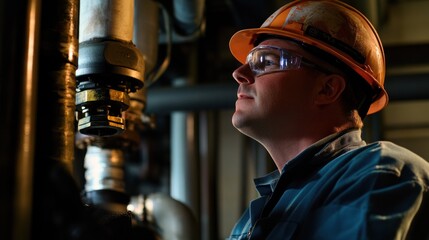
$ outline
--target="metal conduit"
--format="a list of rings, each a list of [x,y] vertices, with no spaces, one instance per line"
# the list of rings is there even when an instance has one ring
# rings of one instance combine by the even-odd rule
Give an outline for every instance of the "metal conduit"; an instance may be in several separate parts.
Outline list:
[[[237,85],[231,81],[231,84],[212,84],[202,85],[186,86],[166,88],[151,88],[148,92],[147,113],[168,113],[172,111],[193,111],[213,109],[233,109],[236,99]]]
[[[174,11],[175,21],[179,31],[187,35],[190,35],[199,30],[200,27],[203,21],[205,0],[173,0],[174,7]]]
[[[0,151],[2,155],[0,159],[0,188],[2,192],[0,199],[0,239],[31,239],[31,227],[33,195],[33,174],[35,135],[36,106],[37,76],[40,12],[40,1],[36,0],[27,1],[1,1],[0,6],[0,32],[4,33],[0,41],[0,99],[2,116],[0,120]]]
[[[419,74],[391,76],[387,76],[385,86],[386,90],[389,94],[390,101],[409,100],[418,100],[429,99],[429,73],[422,73],[424,74]]]
[[[168,113],[174,111],[195,111],[215,109],[217,110],[228,109],[233,109],[235,105],[237,86],[231,79],[231,83],[225,84],[212,84],[189,86],[165,88],[152,88],[148,93],[147,112],[154,113]],[[392,76],[387,76],[385,86],[389,94],[390,101],[406,100],[429,99],[429,74],[425,73],[423,74]]]
[[[75,109],[75,74],[77,67],[78,45],[78,20],[79,0],[52,0],[40,2],[42,11],[50,14],[41,14],[40,35],[40,45],[38,58],[39,64],[38,70],[36,127],[35,140],[34,175],[34,185],[33,222],[31,234],[32,238],[42,237],[47,239],[54,238],[61,231],[59,228],[61,224],[66,225],[65,221],[53,220],[56,214],[64,214],[61,220],[66,219],[66,209],[62,208],[63,200],[60,195],[65,188],[67,193],[73,193],[75,189],[72,179],[74,155],[75,133],[74,123]],[[70,209],[76,206],[66,206]]]
[[[51,159],[62,163],[71,173],[74,159],[75,129],[75,98],[76,88],[75,75],[77,67],[78,51],[78,20],[79,0],[69,0],[55,1],[51,1],[43,2],[42,6],[44,11],[49,10],[50,14],[42,14],[41,36],[39,73],[38,102],[37,108],[39,111],[37,123],[37,136],[40,141],[36,141],[37,157],[41,160]]]
[[[14,210],[15,214],[13,226],[13,235],[14,239],[29,239],[31,235],[31,222],[33,211],[31,211],[33,199],[33,188],[32,184],[34,160],[36,124],[36,112],[37,94],[38,52],[39,34],[40,12],[40,1],[29,1],[27,13],[27,23],[25,35],[26,42],[23,69],[23,79],[22,94],[20,110],[21,119],[18,132],[20,141],[17,149],[18,155],[16,173],[16,181],[15,206]]]
[[[129,206],[128,204],[128,209],[136,214],[137,218],[142,222],[148,223],[156,228],[156,229],[160,238],[167,240],[194,240],[198,239],[198,233],[195,228],[197,222],[192,212],[185,204],[170,197],[169,195],[161,193],[152,193],[146,196],[140,195],[132,197]]]
[[[173,0],[174,21],[174,30],[172,36],[172,40],[176,43],[191,42],[196,40],[204,30],[205,24],[204,20],[205,0]],[[161,33],[159,40],[160,43],[165,43],[169,40],[166,33]]]

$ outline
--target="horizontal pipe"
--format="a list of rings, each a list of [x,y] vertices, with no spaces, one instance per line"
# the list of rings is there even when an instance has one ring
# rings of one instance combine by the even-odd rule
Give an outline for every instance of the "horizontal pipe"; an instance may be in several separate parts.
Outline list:
[[[231,83],[229,84],[211,84],[190,86],[163,88],[149,88],[147,95],[147,113],[168,113],[174,111],[192,111],[216,109],[233,109],[236,99],[237,85]]]
[[[394,76],[387,76],[386,79],[385,88],[389,95],[390,101],[413,100],[420,100],[429,99],[429,73],[423,73],[419,74],[400,75]]]
[[[149,88],[147,98],[147,113],[168,113],[174,111],[192,111],[211,110],[234,109],[236,98],[237,84],[231,81],[231,83],[198,85],[178,87],[165,87]],[[389,94],[390,101],[413,100],[418,100],[429,99],[429,73],[424,73],[420,74],[405,75],[391,76],[386,76],[385,88]]]

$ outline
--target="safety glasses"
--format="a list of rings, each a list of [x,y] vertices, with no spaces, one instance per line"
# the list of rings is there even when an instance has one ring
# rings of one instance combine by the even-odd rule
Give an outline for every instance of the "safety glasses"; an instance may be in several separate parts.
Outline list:
[[[285,71],[295,69],[299,69],[303,65],[318,69],[324,72],[326,72],[317,66],[303,59],[303,57],[285,49],[277,47],[264,45],[260,45],[252,49],[249,53],[246,59],[246,63],[248,63],[255,77],[265,74],[274,72]]]

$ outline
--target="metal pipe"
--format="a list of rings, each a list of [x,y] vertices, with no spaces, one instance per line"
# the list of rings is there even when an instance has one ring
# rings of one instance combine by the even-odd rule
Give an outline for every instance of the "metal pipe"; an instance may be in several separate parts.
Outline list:
[[[225,84],[212,84],[200,85],[163,88],[164,87],[152,88],[148,91],[147,113],[169,113],[173,111],[193,111],[215,109],[231,109],[234,107],[236,99],[237,85],[231,81],[231,83]]]
[[[46,114],[38,114],[37,128],[38,130],[38,137],[44,141],[37,141],[37,157],[40,159],[52,159],[62,163],[72,174],[72,165],[74,160],[75,124],[75,92],[76,87],[75,76],[77,67],[78,49],[78,15],[79,1],[75,0],[65,0],[61,1],[55,1],[43,2],[43,9],[51,9],[51,14],[42,14],[41,39],[41,47],[39,59],[40,63],[38,95],[38,101],[37,110]]]
[[[158,228],[162,239],[175,240],[197,240],[199,235],[196,219],[191,210],[183,203],[174,199],[167,195],[162,193],[153,193],[146,196],[140,195],[132,198],[128,208],[131,211],[136,214],[140,221],[148,223]]]
[[[225,84],[211,84],[175,87],[163,87],[151,88],[148,92],[147,112],[152,113],[169,113],[175,111],[189,111],[212,110],[233,109],[236,99],[237,85],[232,82]],[[389,94],[390,101],[406,100],[429,99],[429,73],[396,75],[386,77],[385,86]]]
[[[123,166],[125,161],[123,152],[118,149],[108,149],[95,146],[88,146],[87,151],[85,157],[85,161],[84,165],[87,170],[85,174],[86,183],[85,185],[85,189],[88,193],[90,191],[103,190],[113,190],[121,192],[125,192],[124,179],[124,173]]]
[[[196,216],[199,212],[199,184],[200,182],[198,173],[199,173],[199,160],[196,155],[196,148],[195,150],[196,142],[196,120],[194,115],[184,112],[172,112],[171,129],[171,159],[170,194],[173,198],[182,202],[191,208]]]
[[[0,188],[2,192],[0,199],[0,239],[30,239],[33,211],[33,174],[36,122],[37,85],[40,12],[40,0],[30,0],[26,1],[0,1],[0,31],[2,35],[0,42],[0,97],[2,117],[0,119],[0,151],[2,155],[0,159]]]
[[[122,133],[125,129],[125,120],[122,113],[129,108],[129,93],[137,91],[143,87],[144,75],[144,63],[142,54],[132,42],[134,27],[134,0],[82,0],[80,9],[79,54],[79,67],[76,73],[77,84],[76,103],[76,114],[78,121],[78,128],[79,132],[86,135],[101,136],[110,136]]]
[[[196,40],[205,29],[205,21],[204,16],[205,4],[205,0],[174,0],[173,3],[173,23],[174,28],[171,35],[172,41],[176,43],[190,42]],[[160,43],[168,43],[169,39],[167,32],[161,32],[159,39]]]
[[[395,75],[386,77],[385,87],[388,93],[389,93],[389,97],[391,101],[409,100],[414,100],[429,99],[429,73],[423,73],[419,74]]]
[[[181,32],[186,35],[190,35],[197,31],[200,28],[203,21],[204,13],[204,8],[205,0],[173,0],[173,6],[175,21],[178,28],[179,33]]]
[[[80,13],[79,42],[83,42],[98,38],[108,38],[120,40],[127,42],[131,42],[133,38],[134,22],[133,16],[134,6],[134,0],[124,0],[120,1],[114,0],[81,0]]]
[[[216,177],[218,169],[217,143],[219,135],[218,130],[218,122],[216,121],[217,113],[205,111],[199,113],[199,152],[201,160],[200,174],[201,184],[201,212],[200,216],[201,228],[201,240],[210,240],[219,239],[218,232],[218,221],[217,210],[218,202],[217,181]]]
[[[29,239],[31,235],[31,228],[33,192],[33,188],[32,184],[35,146],[36,120],[37,86],[38,60],[38,51],[39,31],[41,4],[39,0],[33,0],[28,3],[27,24],[25,34],[26,43],[25,50],[25,57],[23,71],[23,84],[21,104],[20,108],[21,112],[22,120],[19,124],[20,128],[17,133],[19,137],[17,165],[16,172],[16,182],[15,205],[14,210],[15,216],[13,226],[13,239]]]
[[[36,105],[33,109],[36,120],[34,165],[32,169],[34,175],[32,179],[33,183],[32,224],[30,233],[32,239],[51,234],[54,235],[53,229],[58,230],[57,226],[53,226],[56,222],[54,217],[65,212],[50,204],[53,199],[51,194],[56,191],[58,186],[74,187],[71,177],[73,173],[74,149],[75,73],[77,66],[78,6],[79,0],[40,1],[41,7],[40,12],[49,12],[49,14],[40,14],[40,23],[39,46],[37,58],[38,64],[37,73],[37,96]],[[53,182],[59,179],[68,179],[67,182]],[[30,176],[20,176],[25,179]],[[66,190],[71,193],[74,189]],[[62,196],[56,196],[59,200]],[[64,178],[58,177],[60,174]]]
[[[197,128],[198,124],[196,114],[185,112],[177,111],[172,113],[171,120],[171,157],[170,194],[173,198],[182,202],[192,209],[193,213],[199,218],[200,214],[200,180],[199,175],[200,169],[198,151],[198,135]],[[195,67],[197,66],[196,59],[196,48],[192,48],[188,55],[189,57],[188,66],[186,77],[177,77],[173,83],[174,86],[182,86],[195,84],[196,78],[196,71]]]
[[[85,169],[86,167],[85,177],[86,181],[85,188],[85,198],[87,203],[99,207],[103,208],[111,212],[118,213],[124,213],[129,202],[128,194],[125,193],[124,163],[125,163],[123,150],[115,148],[109,149],[96,146],[88,146],[84,161]]]
[[[160,9],[157,3],[153,0],[135,0],[134,15],[134,28],[133,41],[138,49],[142,52],[145,64],[145,75],[153,71],[156,65],[158,57],[159,14]]]

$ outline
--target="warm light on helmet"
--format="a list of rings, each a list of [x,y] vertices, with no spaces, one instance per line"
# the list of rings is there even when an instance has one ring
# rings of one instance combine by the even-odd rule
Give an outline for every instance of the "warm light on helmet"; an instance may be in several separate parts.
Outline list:
[[[285,5],[274,13],[264,22],[260,28],[247,29],[239,31],[233,35],[230,41],[230,49],[233,56],[242,63],[246,62],[247,55],[254,47],[255,40],[262,34],[267,34],[290,38],[312,47],[316,48],[332,56],[340,61],[347,67],[354,72],[372,88],[375,95],[367,114],[378,112],[386,106],[388,101],[388,96],[384,88],[385,70],[385,60],[383,47],[380,39],[374,27],[364,15],[354,8],[340,1],[330,0],[302,0],[300,1],[294,1]]]

